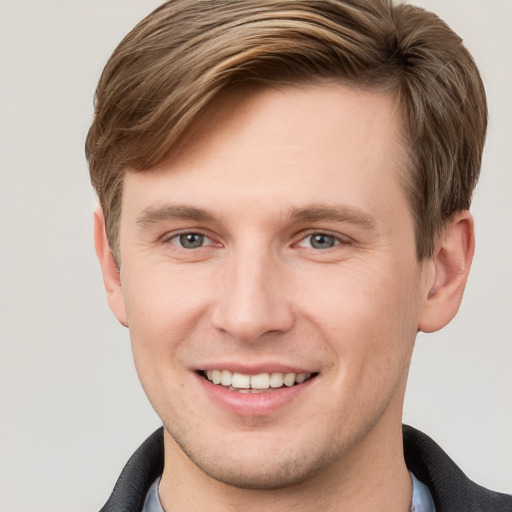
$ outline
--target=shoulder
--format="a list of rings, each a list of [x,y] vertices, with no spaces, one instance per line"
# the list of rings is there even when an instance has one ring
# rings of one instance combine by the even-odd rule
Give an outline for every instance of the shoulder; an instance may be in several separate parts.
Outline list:
[[[163,472],[164,459],[163,428],[160,428],[151,435],[137,450],[128,461],[117,481],[110,497],[100,512],[141,512],[145,498],[148,491],[154,481]]]
[[[437,512],[450,512],[456,510],[463,510],[467,512],[512,512],[512,496],[487,489],[470,480],[463,472],[431,438],[419,431],[409,426],[403,425],[403,431],[404,453],[407,466],[418,478],[428,486],[433,496]]]

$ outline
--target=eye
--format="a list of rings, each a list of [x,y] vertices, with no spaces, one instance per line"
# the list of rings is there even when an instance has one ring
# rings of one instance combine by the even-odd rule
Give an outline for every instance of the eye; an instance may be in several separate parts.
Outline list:
[[[336,237],[332,235],[324,233],[314,233],[307,236],[299,242],[298,246],[303,247],[317,249],[328,249],[340,244],[340,240]]]
[[[212,240],[206,236],[201,233],[193,232],[188,232],[175,235],[169,239],[169,242],[180,247],[184,249],[196,249],[208,245],[212,245]]]

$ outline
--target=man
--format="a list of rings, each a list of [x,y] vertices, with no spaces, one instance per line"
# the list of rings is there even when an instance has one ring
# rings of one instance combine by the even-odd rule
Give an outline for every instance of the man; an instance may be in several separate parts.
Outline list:
[[[109,60],[98,85],[95,116],[86,145],[92,180],[102,206],[95,212],[95,241],[110,306],[120,323],[129,327],[137,370],[146,394],[164,424],[131,458],[103,511],[286,510],[473,511],[512,510],[512,497],[488,491],[470,482],[430,438],[400,423],[408,371],[417,331],[432,332],[445,326],[458,310],[473,255],[474,234],[469,202],[479,174],[487,117],[485,95],[477,69],[460,40],[439,18],[418,8],[382,0],[334,1],[174,1],[163,4],[128,34]]]

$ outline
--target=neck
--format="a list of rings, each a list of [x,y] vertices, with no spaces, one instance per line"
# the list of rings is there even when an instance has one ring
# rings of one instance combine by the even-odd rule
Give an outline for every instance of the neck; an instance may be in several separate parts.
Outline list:
[[[166,512],[185,512],[206,509],[212,512],[243,510],[248,512],[264,510],[269,511],[292,510],[296,512],[318,510],[333,510],[357,512],[376,510],[383,512],[410,511],[412,484],[404,461],[401,428],[395,428],[390,435],[389,426],[377,424],[349,453],[344,454],[343,458],[305,481],[284,488],[267,490],[241,489],[222,483],[207,475],[192,462],[166,432],[165,439],[165,465],[159,490],[161,502]]]

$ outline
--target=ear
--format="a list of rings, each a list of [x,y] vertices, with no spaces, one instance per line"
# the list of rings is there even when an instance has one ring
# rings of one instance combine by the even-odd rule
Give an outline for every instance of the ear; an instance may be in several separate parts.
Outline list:
[[[439,238],[434,257],[427,264],[433,266],[433,277],[427,290],[420,314],[418,329],[424,332],[433,332],[439,330],[451,321],[459,309],[474,253],[474,224],[473,219],[469,211],[461,211],[447,225]]]
[[[96,254],[100,264],[103,276],[103,279],[109,305],[111,310],[122,325],[128,327],[124,298],[121,284],[119,268],[113,256],[107,238],[104,217],[101,207],[98,205],[94,212],[94,239]]]

